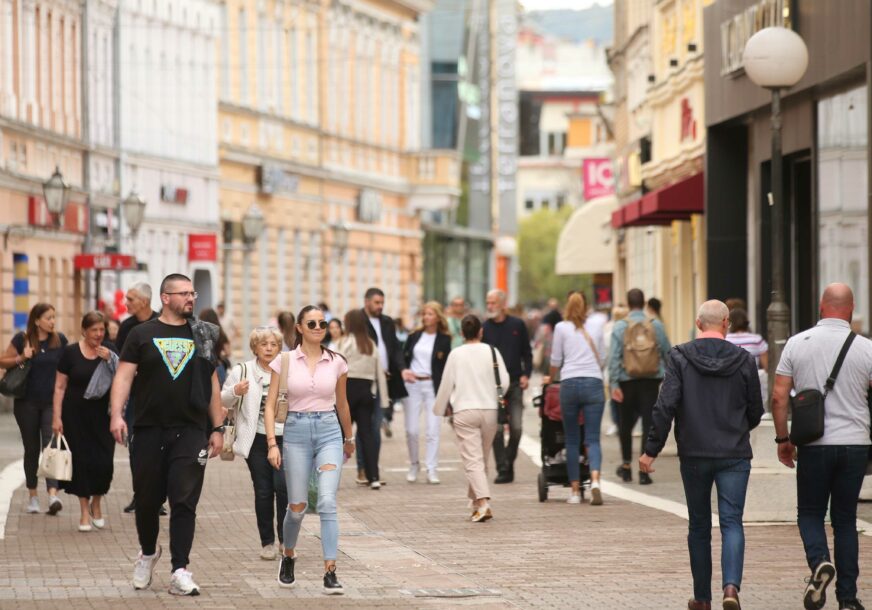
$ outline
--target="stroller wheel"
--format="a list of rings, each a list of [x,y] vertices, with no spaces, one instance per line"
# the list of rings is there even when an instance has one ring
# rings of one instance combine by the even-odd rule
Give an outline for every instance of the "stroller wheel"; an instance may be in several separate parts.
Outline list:
[[[538,497],[540,502],[545,502],[548,497],[548,487],[546,479],[544,472],[540,471],[537,478],[538,486]]]

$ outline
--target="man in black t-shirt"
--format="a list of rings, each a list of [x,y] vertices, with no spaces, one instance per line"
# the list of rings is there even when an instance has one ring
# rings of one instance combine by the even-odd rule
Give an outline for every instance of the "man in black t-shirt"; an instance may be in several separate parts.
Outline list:
[[[157,318],[160,315],[151,308],[152,290],[150,284],[139,282],[132,285],[127,291],[125,298],[126,306],[130,316],[121,322],[117,336],[115,341],[118,353],[121,353],[130,331],[144,322]],[[133,392],[132,392],[124,411],[125,421],[130,431],[134,428],[134,414],[135,410]],[[124,509],[125,514],[135,512],[135,495]],[[166,509],[162,506],[160,510],[161,515],[166,515]],[[131,472],[133,471],[134,463],[131,458],[130,462]]]
[[[189,278],[174,273],[163,280],[160,295],[163,308],[159,317],[136,326],[125,339],[111,394],[111,430],[117,442],[122,443],[129,429],[121,413],[132,387],[136,395],[136,408],[131,449],[133,460],[133,486],[136,499],[136,524],[141,550],[134,568],[133,585],[137,590],[150,586],[154,567],[161,554],[158,538],[160,505],[168,498],[170,506],[170,543],[172,571],[169,593],[179,595],[197,595],[200,591],[187,568],[195,527],[196,509],[202,487],[207,459],[218,455],[223,445],[223,420],[217,376],[215,372],[213,343],[217,336],[215,325],[192,324],[193,308],[197,295]]]
[[[493,443],[494,456],[498,472],[495,484],[511,483],[514,479],[514,462],[516,458],[522,434],[523,402],[523,392],[528,386],[529,378],[532,372],[532,351],[526,326],[522,320],[507,313],[506,296],[502,290],[491,290],[486,296],[486,303],[488,318],[484,323],[482,341],[496,348],[503,357],[510,379],[501,381],[505,390],[504,396],[508,418],[508,422],[501,422]],[[509,423],[509,439],[507,445],[504,438],[503,427],[504,423]]]

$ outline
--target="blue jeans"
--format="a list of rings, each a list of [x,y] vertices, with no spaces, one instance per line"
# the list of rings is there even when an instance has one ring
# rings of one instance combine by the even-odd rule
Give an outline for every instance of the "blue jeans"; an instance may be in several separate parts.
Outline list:
[[[568,478],[571,482],[580,480],[579,458],[580,454],[580,428],[578,421],[580,411],[584,412],[584,442],[588,452],[588,457],[591,471],[601,471],[602,453],[600,443],[600,431],[605,402],[603,383],[602,379],[591,377],[575,377],[561,380],[560,387],[560,402],[565,438]]]
[[[296,546],[305,511],[297,512],[291,509],[292,505],[307,504],[309,479],[314,465],[318,480],[318,495],[317,506],[321,527],[321,538],[324,560],[336,560],[338,544],[338,529],[336,497],[343,463],[343,438],[341,428],[335,411],[318,412],[289,412],[283,431],[283,467],[285,475],[289,509],[286,513],[283,526],[285,547],[290,549]]]
[[[838,600],[849,600],[857,597],[856,581],[859,575],[858,556],[858,536],[856,528],[857,502],[865,473],[869,447],[862,445],[801,446],[798,451],[797,471],[798,524],[805,551],[808,565],[813,570],[821,561],[830,559],[824,521],[829,503],[831,522],[834,535],[834,549],[837,578],[836,593]]]
[[[712,601],[711,586],[712,567],[711,552],[711,492],[713,484],[717,487],[718,508],[722,542],[721,558],[722,588],[730,584],[740,590],[742,579],[745,541],[743,526],[743,514],[746,494],[751,467],[750,458],[703,458],[685,457],[680,459],[680,468],[688,508],[689,524],[687,540],[694,586],[694,598],[699,601]]]

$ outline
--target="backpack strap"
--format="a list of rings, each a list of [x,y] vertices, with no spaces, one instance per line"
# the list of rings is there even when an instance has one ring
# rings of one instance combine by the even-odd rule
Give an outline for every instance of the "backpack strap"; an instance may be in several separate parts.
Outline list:
[[[491,344],[490,348],[492,355],[492,360],[496,387],[499,399],[502,400],[504,393],[501,380],[495,348]]]

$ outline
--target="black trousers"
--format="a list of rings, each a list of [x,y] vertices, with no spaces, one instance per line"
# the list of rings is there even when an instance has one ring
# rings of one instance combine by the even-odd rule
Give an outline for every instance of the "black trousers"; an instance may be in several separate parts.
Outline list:
[[[509,420],[509,439],[507,445],[504,436],[504,424],[499,424],[493,443],[493,448],[497,472],[502,473],[513,473],[514,463],[516,459],[522,434],[523,412],[523,392],[518,381],[511,381],[506,390],[504,397]]]
[[[275,541],[274,522],[279,541],[283,543],[283,525],[288,503],[286,483],[283,470],[273,468],[268,461],[267,439],[265,435],[257,433],[255,437],[246,462],[248,466],[254,488],[256,521],[262,546],[272,545]],[[283,436],[277,436],[275,440],[281,455],[283,444]]]
[[[640,454],[644,452],[645,443],[652,424],[652,410],[658,396],[661,379],[635,379],[619,383],[624,396],[623,402],[619,404],[619,432],[623,463],[627,464],[631,463],[632,449],[632,434],[634,426],[641,416],[642,422],[642,432]]]
[[[352,420],[357,426],[358,437],[360,445],[358,449],[363,456],[365,474],[369,482],[379,481],[378,450],[375,443],[374,433],[381,434],[379,430],[374,430],[372,423],[374,411],[377,407],[376,398],[372,393],[372,381],[363,379],[349,378],[347,382],[347,395]]]
[[[52,437],[52,427],[53,407],[52,403],[40,403],[17,399],[14,403],[14,415],[20,431],[24,448],[24,467],[27,489],[32,490],[37,489],[38,479],[37,475],[40,453],[41,449],[48,445]],[[46,479],[46,488],[58,488],[58,481],[51,479]]]
[[[194,427],[163,428],[159,427],[142,427],[136,429],[131,444],[131,450],[135,457],[133,475],[133,486],[137,503],[135,516],[138,535],[142,553],[149,556],[155,553],[159,531],[159,510],[165,500],[169,499],[170,513],[169,531],[172,571],[187,566],[195,532],[196,509],[201,493],[208,456],[208,440],[205,429]]]

